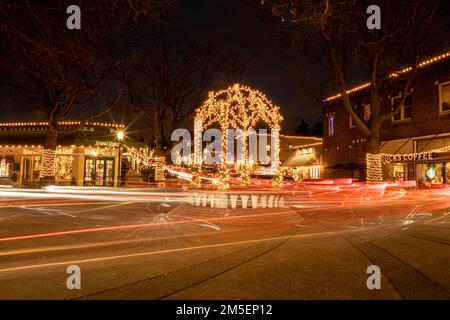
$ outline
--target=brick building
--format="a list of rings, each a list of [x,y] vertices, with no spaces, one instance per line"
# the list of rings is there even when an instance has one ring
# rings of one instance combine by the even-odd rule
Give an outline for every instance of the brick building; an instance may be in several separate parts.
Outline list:
[[[380,155],[376,157],[376,162],[381,162],[380,173],[382,180],[393,181],[414,180],[416,185],[431,186],[437,185],[450,184],[450,51],[420,62],[418,70],[418,74],[415,79],[408,94],[404,108],[394,117],[383,124],[381,131]],[[365,178],[367,168],[365,151],[367,139],[362,130],[357,127],[342,104],[339,94],[324,99],[323,106],[324,131],[323,136],[323,147],[324,177],[346,177]],[[369,84],[365,83],[349,90],[351,101],[364,121],[369,121],[371,116],[371,110],[369,102]],[[400,98],[403,84],[401,80],[391,82],[390,86],[383,89],[381,100],[382,112],[390,111]],[[408,68],[402,71],[407,72]]]

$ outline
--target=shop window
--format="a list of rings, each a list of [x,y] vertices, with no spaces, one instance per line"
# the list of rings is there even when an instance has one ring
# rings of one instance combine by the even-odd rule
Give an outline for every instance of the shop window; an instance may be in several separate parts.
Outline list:
[[[450,112],[450,82],[446,82],[439,85],[439,112],[442,113]]]
[[[71,156],[58,156],[56,159],[56,179],[61,180],[71,180],[73,175],[72,172],[72,167],[73,157]]]
[[[335,117],[334,115],[330,115],[328,118],[328,136],[333,136],[335,131],[334,123]]]
[[[393,122],[407,120],[411,119],[412,115],[412,104],[411,93],[408,93],[406,97],[404,105],[400,110],[392,119]],[[391,110],[394,110],[398,105],[401,101],[402,97],[400,94],[399,96],[393,97],[391,99]]]
[[[312,166],[309,168],[310,170],[309,174],[310,178],[315,179],[319,179],[320,177],[320,170],[319,166]]]
[[[421,170],[421,177],[422,183],[440,184],[443,183],[443,167],[442,163],[433,163],[429,164],[423,164],[419,165]]]
[[[450,184],[450,162],[447,162],[446,165],[445,169],[446,175],[446,183],[449,184]]]
[[[10,164],[6,158],[0,158],[0,178],[8,178],[10,175]]]
[[[394,173],[394,180],[397,181],[404,181],[405,179],[405,165],[401,164],[394,164],[394,169],[393,167]]]

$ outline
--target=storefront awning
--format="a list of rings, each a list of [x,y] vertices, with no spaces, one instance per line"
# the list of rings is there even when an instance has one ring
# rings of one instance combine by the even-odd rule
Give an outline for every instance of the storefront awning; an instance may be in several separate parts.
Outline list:
[[[316,163],[317,158],[314,153],[310,154],[299,154],[295,152],[287,158],[282,164],[282,167],[291,167],[293,168],[298,167],[315,165]]]
[[[418,140],[417,143],[417,152],[423,152],[432,151],[448,147],[450,146],[450,138],[446,138],[436,137],[437,138]]]
[[[380,148],[380,153],[391,154],[403,154],[414,153],[413,148],[414,146],[413,139],[409,138],[404,138],[406,139],[400,139],[385,141],[382,142]]]

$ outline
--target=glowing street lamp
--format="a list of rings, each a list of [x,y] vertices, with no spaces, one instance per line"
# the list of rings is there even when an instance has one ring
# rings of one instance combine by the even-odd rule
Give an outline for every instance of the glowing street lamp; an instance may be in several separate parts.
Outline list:
[[[117,139],[119,142],[119,156],[118,175],[118,185],[121,186],[122,182],[122,173],[121,175],[122,167],[122,148],[124,140],[124,131],[120,130],[118,131],[117,132]]]
[[[122,131],[118,131],[117,134],[117,138],[121,143],[124,139],[124,132]]]

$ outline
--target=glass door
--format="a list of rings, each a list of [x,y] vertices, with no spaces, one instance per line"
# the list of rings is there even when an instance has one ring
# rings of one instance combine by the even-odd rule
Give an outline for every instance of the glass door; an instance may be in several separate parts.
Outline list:
[[[112,159],[106,159],[105,176],[105,184],[108,186],[114,186],[114,160]]]
[[[85,158],[85,185],[104,186],[114,186],[114,159],[104,158]]]
[[[29,184],[38,183],[40,179],[40,173],[41,157],[39,156],[24,156],[23,159],[22,180],[22,184]]]
[[[104,186],[105,182],[105,160],[103,159],[96,159],[95,172],[95,177],[96,177],[95,181],[95,185],[98,186]]]
[[[95,159],[86,158],[85,161],[84,183],[84,184],[92,187],[93,183],[95,174],[94,167],[94,163]]]

